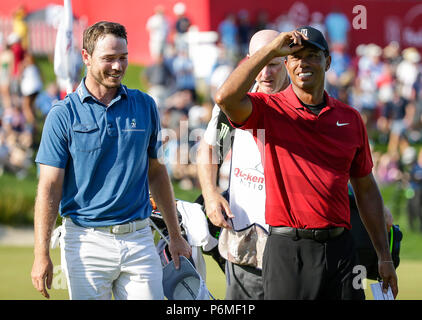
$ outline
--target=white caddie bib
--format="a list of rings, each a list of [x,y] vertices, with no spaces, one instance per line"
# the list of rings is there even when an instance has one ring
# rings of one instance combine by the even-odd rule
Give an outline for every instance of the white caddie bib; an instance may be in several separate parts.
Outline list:
[[[239,231],[244,229],[255,223],[261,226],[268,232],[268,226],[265,222],[265,184],[264,171],[258,146],[251,132],[245,130],[235,129],[235,136],[232,148],[232,157],[230,181],[230,209],[235,216],[232,220],[234,230]]]

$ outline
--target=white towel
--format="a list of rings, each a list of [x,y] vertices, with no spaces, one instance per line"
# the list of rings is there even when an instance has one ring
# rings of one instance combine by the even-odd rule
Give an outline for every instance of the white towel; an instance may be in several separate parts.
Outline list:
[[[179,200],[177,203],[177,208],[180,213],[182,217],[182,223],[186,232],[189,244],[192,246],[202,246],[205,251],[216,246],[218,244],[218,240],[211,236],[209,232],[208,225],[205,215],[201,208],[199,204]]]
[[[59,243],[60,235],[61,237],[62,226],[60,226],[55,229],[54,229],[50,242],[51,249],[52,249],[56,248]]]
[[[194,261],[195,267],[197,271],[205,282],[206,280],[206,264],[202,253],[200,247],[192,247],[192,260]]]

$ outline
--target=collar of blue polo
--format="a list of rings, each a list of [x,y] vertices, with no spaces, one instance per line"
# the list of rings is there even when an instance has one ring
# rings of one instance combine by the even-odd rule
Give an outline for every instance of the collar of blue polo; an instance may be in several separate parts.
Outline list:
[[[85,99],[90,98],[96,101],[98,100],[95,97],[90,94],[85,85],[85,76],[81,81],[76,91],[81,102],[85,102]],[[127,89],[125,85],[120,84],[120,88],[119,86],[116,96],[113,100],[114,101],[119,97],[127,97]]]

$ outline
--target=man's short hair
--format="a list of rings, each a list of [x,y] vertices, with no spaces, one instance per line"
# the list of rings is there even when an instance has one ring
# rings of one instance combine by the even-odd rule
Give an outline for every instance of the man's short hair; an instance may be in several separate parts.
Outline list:
[[[95,48],[97,42],[100,37],[103,37],[108,34],[111,34],[124,39],[125,39],[127,43],[127,35],[126,30],[124,26],[118,23],[111,22],[105,21],[100,21],[89,27],[84,31],[83,36],[83,47],[91,56]]]

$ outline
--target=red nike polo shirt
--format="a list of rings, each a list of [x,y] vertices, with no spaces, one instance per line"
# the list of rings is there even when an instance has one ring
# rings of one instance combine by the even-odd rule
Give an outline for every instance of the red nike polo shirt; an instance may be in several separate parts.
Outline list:
[[[366,130],[358,111],[323,93],[328,105],[316,116],[301,105],[291,86],[278,94],[247,93],[253,105],[253,112],[240,129],[264,129],[265,136],[257,139],[261,150],[265,150],[262,155],[266,180],[266,222],[273,226],[289,226],[297,228],[323,228],[341,226],[350,229],[350,215],[347,184],[350,177],[363,177],[371,173],[373,165]],[[258,131],[262,137],[262,130],[254,130],[255,137]]]

